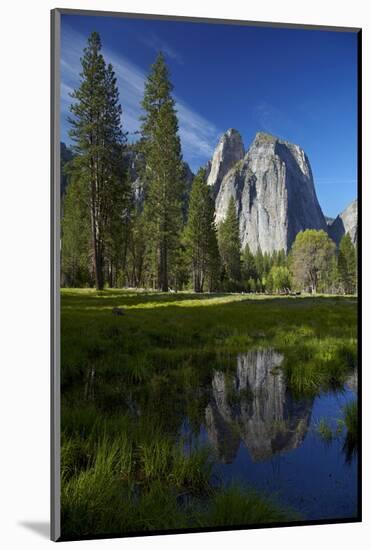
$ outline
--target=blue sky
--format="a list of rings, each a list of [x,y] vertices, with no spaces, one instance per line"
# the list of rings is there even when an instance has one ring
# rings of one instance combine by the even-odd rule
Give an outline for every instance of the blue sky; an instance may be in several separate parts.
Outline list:
[[[123,115],[123,127],[129,134],[129,139],[134,139],[139,126],[140,107],[145,79],[158,51],[163,51],[169,66],[177,107],[183,155],[194,172],[210,158],[221,134],[232,127],[239,130],[247,148],[257,131],[266,131],[302,146],[311,162],[318,197],[325,215],[336,217],[357,195],[357,38],[355,33],[255,27],[232,25],[71,15],[62,15],[61,72],[61,139],[69,144],[67,117],[71,100],[69,93],[79,84],[80,58],[88,36],[93,31],[100,32],[105,59],[112,63],[118,79]]]

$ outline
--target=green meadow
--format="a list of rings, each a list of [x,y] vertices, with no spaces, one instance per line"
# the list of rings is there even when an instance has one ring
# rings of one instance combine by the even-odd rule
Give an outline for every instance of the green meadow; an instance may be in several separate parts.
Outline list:
[[[186,417],[195,433],[201,429],[209,396],[202,388],[210,387],[215,370],[233,373],[238,353],[269,347],[281,353],[285,357],[281,366],[289,389],[296,396],[314,397],[321,392],[341,388],[357,364],[357,310],[355,297],[313,296],[280,297],[263,295],[167,293],[121,290],[61,289],[61,337],[62,521],[65,538],[88,535],[220,526],[267,524],[301,519],[295,510],[285,508],[272,496],[236,486],[226,486],[214,476],[215,451],[208,445],[192,444],[182,434],[182,423]],[[355,405],[344,412],[344,425],[348,431],[347,442],[354,449],[357,413]]]

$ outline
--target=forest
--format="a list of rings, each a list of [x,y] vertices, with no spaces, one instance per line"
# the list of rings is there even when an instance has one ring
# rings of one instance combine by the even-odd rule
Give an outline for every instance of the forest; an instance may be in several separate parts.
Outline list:
[[[105,62],[99,35],[93,32],[90,36],[81,61],[82,67],[80,86],[73,93],[69,121],[72,146],[62,158],[61,282],[63,287],[120,288],[143,288],[164,291],[278,293],[303,292],[337,294],[353,294],[357,292],[357,251],[348,233],[343,236],[338,248],[325,231],[310,229],[299,232],[288,254],[283,249],[264,254],[259,246],[254,254],[247,245],[242,250],[235,202],[231,197],[225,219],[216,227],[213,191],[207,184],[205,168],[201,168],[189,184],[182,155],[173,89],[164,56],[160,53],[152,66],[146,82],[142,106],[143,113],[139,140],[129,144],[122,123],[122,111],[116,77],[112,65]],[[134,152],[140,160],[140,190],[131,183],[124,155],[129,151]]]

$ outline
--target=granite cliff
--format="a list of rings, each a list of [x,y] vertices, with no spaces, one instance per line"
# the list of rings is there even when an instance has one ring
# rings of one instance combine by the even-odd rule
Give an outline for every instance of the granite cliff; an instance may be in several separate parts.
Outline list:
[[[242,248],[248,244],[253,253],[260,247],[264,253],[282,249],[289,250],[298,232],[310,228],[327,230],[327,225],[316,195],[310,163],[303,149],[296,145],[262,132],[257,133],[246,154],[241,159],[241,148],[238,144],[236,155],[232,154],[228,146],[228,159],[239,158],[231,167],[231,162],[222,162],[223,157],[220,153],[222,144],[228,143],[232,130],[227,131],[225,139],[221,139],[214,154],[208,181],[215,186],[216,221],[218,225],[225,217],[230,197],[235,199],[239,223]]]
[[[357,211],[358,207],[357,200],[352,201],[346,209],[340,214],[336,218],[328,227],[328,231],[329,235],[334,241],[338,245],[341,239],[345,233],[349,233],[352,240],[353,244],[357,244],[357,234],[358,220]]]
[[[217,196],[221,184],[224,177],[233,166],[244,157],[245,152],[243,142],[241,136],[237,130],[233,129],[229,129],[220,139],[218,144],[214,152],[212,160],[207,165],[207,184],[212,187],[214,196]]]

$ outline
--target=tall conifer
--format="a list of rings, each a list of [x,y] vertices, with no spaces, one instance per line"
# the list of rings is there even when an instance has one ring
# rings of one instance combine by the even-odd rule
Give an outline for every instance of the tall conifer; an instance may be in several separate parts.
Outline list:
[[[355,248],[348,233],[346,233],[342,238],[339,245],[338,260],[338,273],[344,292],[348,294],[354,293],[356,289],[356,253]]]
[[[159,290],[168,291],[172,275],[172,267],[174,258],[180,245],[180,236],[183,224],[182,209],[182,201],[184,172],[182,162],[181,147],[178,131],[178,123],[175,107],[175,102],[171,94],[172,88],[164,56],[160,53],[152,67],[145,85],[145,90],[142,105],[145,113],[142,119],[142,149],[145,160],[144,178],[145,184],[145,200],[144,213],[147,237],[147,248],[151,259],[153,282]]]
[[[70,136],[75,143],[74,147],[75,157],[73,161],[73,167],[75,174],[84,184],[88,190],[87,196],[90,226],[93,267],[96,289],[102,289],[105,281],[105,261],[113,262],[113,257],[117,255],[119,229],[124,215],[124,207],[127,190],[124,179],[122,148],[124,138],[121,126],[121,109],[116,79],[111,64],[107,67],[101,51],[101,41],[98,33],[94,32],[89,36],[87,46],[84,50],[81,62],[82,68],[80,86],[71,94],[75,101],[70,108],[73,116],[69,119],[71,125]]]
[[[228,278],[234,282],[239,282],[241,278],[241,267],[240,254],[241,244],[239,234],[239,224],[236,209],[235,201],[232,196],[229,202],[225,220],[221,222],[218,228],[218,241],[220,254],[222,265]]]
[[[201,168],[194,179],[190,195],[188,218],[187,224],[185,230],[185,241],[190,260],[193,286],[195,292],[204,292],[205,283],[208,283],[209,290],[213,290],[217,284],[219,265],[219,258],[214,217],[214,204],[210,195],[210,191],[206,182],[206,174],[205,169]]]

